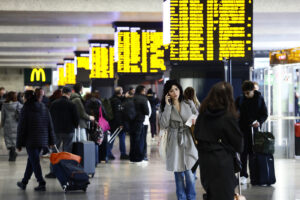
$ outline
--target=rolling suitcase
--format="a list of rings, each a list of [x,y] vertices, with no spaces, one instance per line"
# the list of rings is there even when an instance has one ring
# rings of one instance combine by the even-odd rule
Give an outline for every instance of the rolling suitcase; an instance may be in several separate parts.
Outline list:
[[[58,153],[52,153],[50,157],[51,166],[55,175],[60,183],[62,187],[65,192],[73,190],[81,190],[86,191],[88,184],[90,184],[89,180],[89,176],[85,173],[82,167],[79,163],[81,159],[80,156],[75,155],[70,153],[64,152],[59,153],[57,147],[55,146],[56,150]]]
[[[251,184],[254,185],[270,185],[275,184],[276,180],[275,174],[274,159],[274,158],[272,154],[267,154],[254,152],[252,157],[248,158],[251,159],[250,166],[250,174]],[[254,145],[254,131],[252,127],[252,135],[253,147]]]
[[[82,165],[85,172],[92,177],[94,177],[95,171],[95,162],[96,164],[95,157],[95,143],[91,141],[82,141],[78,142],[74,142],[73,144],[73,148],[72,153],[73,153],[82,157],[81,164]],[[76,135],[75,138],[77,138]],[[80,141],[80,138],[79,139]]]
[[[108,143],[112,143],[122,130],[122,128],[117,128],[114,132],[113,134],[109,135],[108,136],[107,141],[108,139]]]

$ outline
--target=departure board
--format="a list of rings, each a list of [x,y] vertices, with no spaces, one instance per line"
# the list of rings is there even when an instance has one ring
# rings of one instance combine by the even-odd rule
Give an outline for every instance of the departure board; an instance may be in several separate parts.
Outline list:
[[[65,84],[76,84],[76,74],[77,74],[74,62],[74,59],[64,59],[64,70]]]
[[[65,85],[65,81],[64,64],[57,64],[58,78],[58,84],[56,85],[60,86],[64,86]]]
[[[115,60],[117,63],[117,73],[155,73],[165,71],[166,67],[164,63],[163,33],[162,32],[162,23],[142,22],[137,23],[123,22],[114,22],[115,32]]]
[[[90,64],[89,59],[89,51],[75,51],[74,53],[75,55],[74,62],[76,70],[77,68],[81,68],[87,70],[89,70],[90,69],[89,62]]]
[[[89,58],[91,69],[90,78],[104,78],[102,79],[109,78],[114,78],[114,50],[113,41],[94,40],[90,40],[89,42],[90,46],[90,58]]]
[[[168,14],[169,19],[164,18],[164,23],[170,23],[170,60],[175,62],[178,61],[222,61],[224,58],[243,61],[252,60],[253,55],[252,50],[252,36],[253,0],[167,0],[163,3],[169,5],[170,10]]]

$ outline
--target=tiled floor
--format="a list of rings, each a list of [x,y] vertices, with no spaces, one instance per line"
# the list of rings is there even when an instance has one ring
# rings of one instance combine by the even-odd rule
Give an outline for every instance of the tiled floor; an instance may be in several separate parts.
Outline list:
[[[76,200],[90,199],[105,200],[176,200],[174,177],[172,173],[165,170],[165,165],[160,159],[158,154],[156,142],[150,142],[151,146],[149,149],[150,159],[148,166],[139,166],[123,161],[115,160],[108,164],[99,164],[97,168],[95,177],[91,179],[91,183],[86,193],[80,192],[73,192],[65,194],[62,190],[57,180],[47,180],[47,192],[34,192],[33,187],[37,184],[34,177],[33,177],[28,186],[26,191],[22,191],[16,187],[16,182],[21,179],[24,172],[26,161],[26,156],[19,156],[16,163],[11,163],[7,162],[7,156],[0,156],[0,199],[5,200],[9,199],[14,200],[32,200],[36,199],[43,200],[56,200],[61,199],[65,200],[69,199]],[[243,187],[243,193],[247,198],[247,200],[292,200],[300,199],[300,161],[294,160],[276,160],[276,167],[277,183],[271,187],[251,187],[250,185]],[[43,172],[44,174],[48,172],[49,161],[46,159],[42,159]],[[197,185],[197,199],[202,199],[202,192],[201,185],[198,178]],[[118,156],[118,149],[116,148],[114,150],[115,155]],[[116,143],[115,147],[119,147]]]

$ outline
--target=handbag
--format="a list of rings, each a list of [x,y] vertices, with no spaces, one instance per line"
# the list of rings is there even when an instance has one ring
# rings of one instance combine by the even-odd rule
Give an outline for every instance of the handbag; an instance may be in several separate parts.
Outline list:
[[[101,106],[100,105],[99,112],[99,118],[98,122],[100,127],[101,127],[102,131],[105,132],[109,130],[110,130],[110,126],[107,120],[103,117],[102,110]]]
[[[264,132],[259,130],[256,132],[255,133],[253,128],[252,127],[253,141],[253,151],[256,153],[271,154],[273,155],[275,151],[275,139],[274,135],[270,132]]]
[[[164,160],[166,160],[166,156],[167,140],[168,134],[167,130],[162,129],[161,131],[160,129],[160,135],[162,135],[159,146],[159,151],[160,157]]]
[[[105,136],[103,131],[97,122],[94,122],[90,123],[89,133],[90,135],[90,139],[96,143],[97,145],[101,145],[103,141]]]
[[[222,141],[222,139],[219,139],[218,142],[220,144],[224,147],[224,149],[228,151],[232,154],[233,158],[233,160],[234,172],[237,173],[241,171],[242,169],[242,164],[241,160],[240,155],[239,153],[234,151],[234,150],[231,146],[227,145],[225,145]]]

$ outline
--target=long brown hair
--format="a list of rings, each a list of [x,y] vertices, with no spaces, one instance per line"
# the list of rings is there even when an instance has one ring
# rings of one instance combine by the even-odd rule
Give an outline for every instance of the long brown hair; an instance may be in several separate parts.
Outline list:
[[[207,110],[225,110],[230,113],[234,116],[237,117],[236,107],[235,106],[233,94],[233,89],[231,85],[229,83],[225,82],[220,82],[216,84],[210,89],[210,90],[207,96],[203,101],[200,107],[200,113],[204,113]]]
[[[6,103],[11,102],[9,101],[16,102],[17,100],[17,93],[13,91],[10,91],[9,93],[8,91],[5,102]]]

